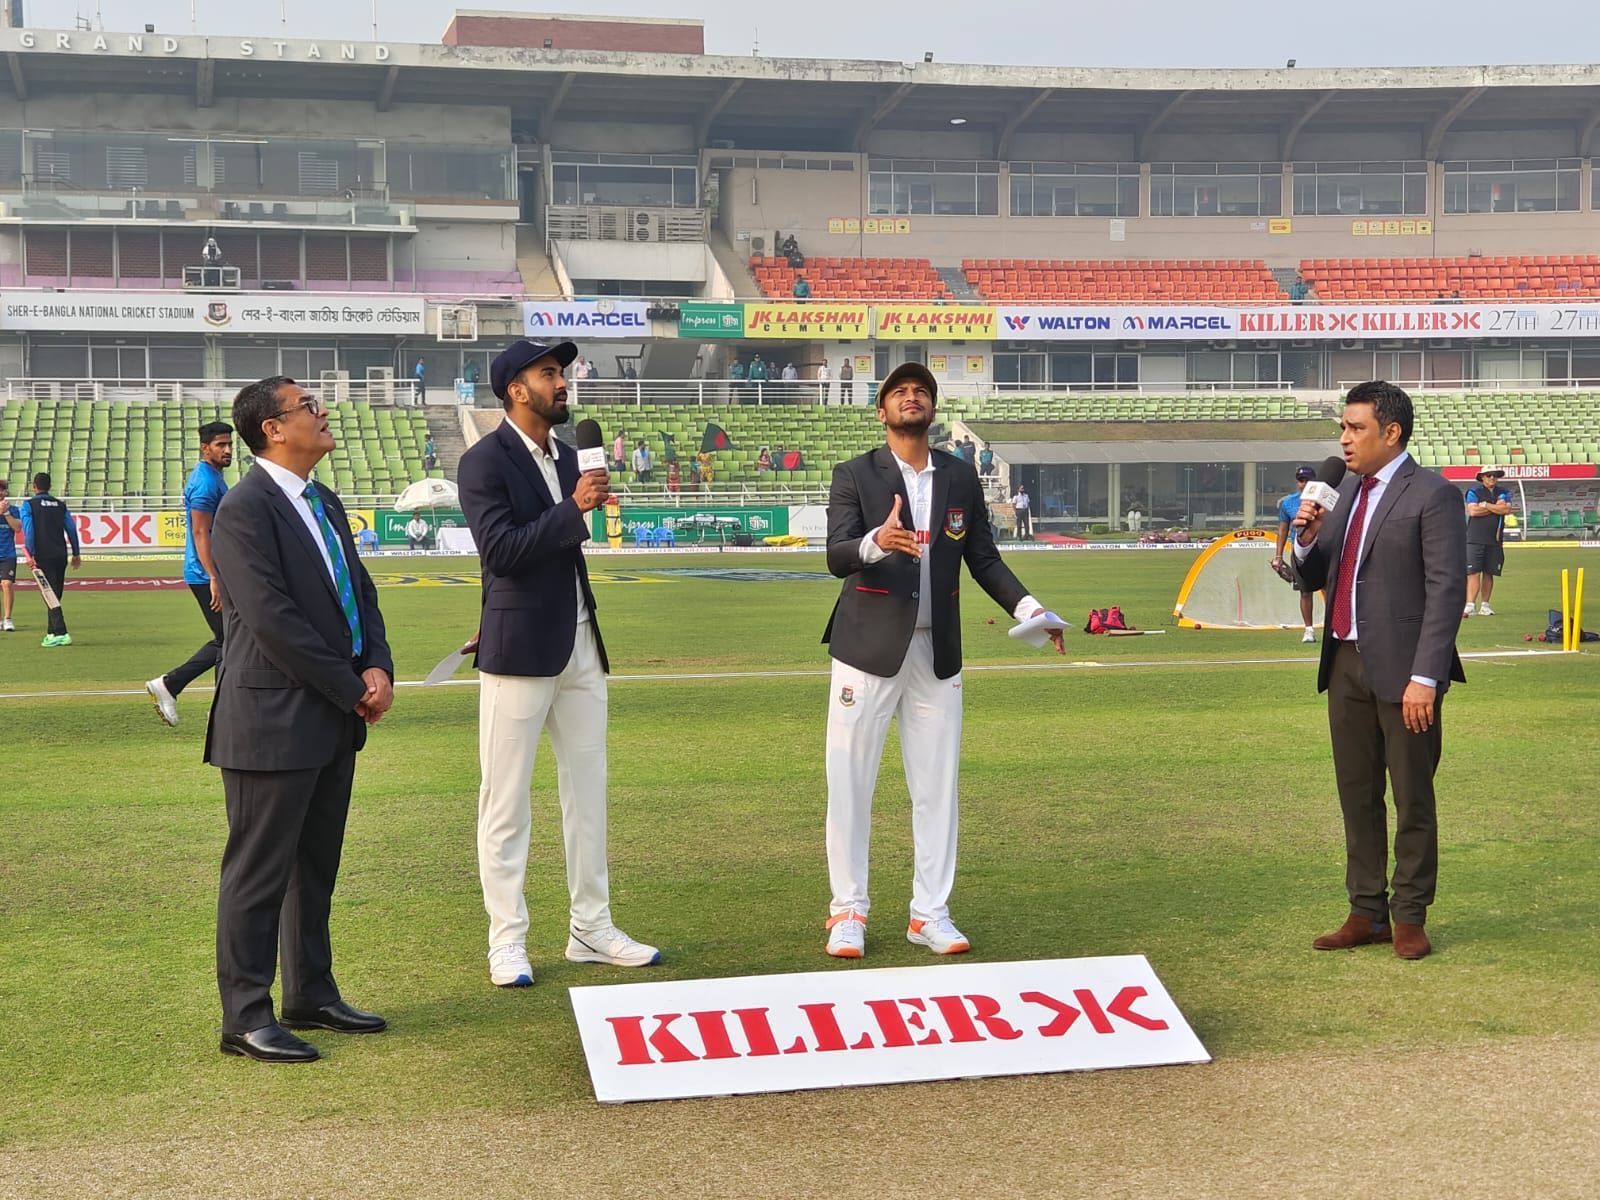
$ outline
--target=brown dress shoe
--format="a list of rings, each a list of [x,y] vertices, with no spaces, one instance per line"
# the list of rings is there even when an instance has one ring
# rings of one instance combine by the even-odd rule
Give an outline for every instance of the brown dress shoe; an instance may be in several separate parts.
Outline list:
[[[1352,912],[1338,930],[1318,937],[1313,942],[1313,947],[1318,950],[1342,950],[1370,944],[1388,942],[1394,937],[1389,924],[1376,924],[1368,917]]]
[[[1423,925],[1395,922],[1393,929],[1393,944],[1396,957],[1407,960],[1417,960],[1426,957],[1431,951],[1431,944],[1427,936]]]

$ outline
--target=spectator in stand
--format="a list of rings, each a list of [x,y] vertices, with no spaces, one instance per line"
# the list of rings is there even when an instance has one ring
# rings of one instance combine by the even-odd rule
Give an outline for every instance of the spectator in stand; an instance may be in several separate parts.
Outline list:
[[[701,451],[696,455],[695,467],[704,490],[709,491],[715,477],[715,465],[714,454],[709,451]]]
[[[579,355],[571,367],[569,383],[569,389],[575,399],[579,389],[578,385],[588,381],[592,375],[592,368],[583,355]]]
[[[828,366],[825,360],[817,367],[816,378],[818,385],[819,403],[823,406],[827,406],[830,379],[831,378]]]
[[[841,385],[840,390],[840,405],[848,405],[853,403],[853,390],[854,370],[852,361],[848,356],[841,360],[839,379]]]
[[[418,403],[425,403],[426,391],[426,372],[424,360],[419,357],[416,361],[412,372],[415,383]]]
[[[772,468],[775,473],[786,470],[786,454],[785,449],[782,443],[777,443],[774,448],[771,458]]]
[[[698,455],[690,459],[689,470],[689,479],[691,490],[698,492],[701,488],[702,480],[702,470]]]
[[[799,270],[805,266],[805,258],[798,246],[796,239],[791,233],[780,244],[779,252],[784,257],[791,268]]]
[[[993,449],[987,445],[978,454],[978,465],[980,476],[993,476],[996,472]]]
[[[463,380],[475,388],[479,384],[481,376],[481,368],[477,360],[471,360],[466,364],[463,375]]]
[[[619,428],[613,441],[612,454],[612,472],[621,473],[626,467],[626,430]]]
[[[758,474],[763,474],[770,473],[773,469],[773,462],[767,446],[762,446],[759,452],[756,467]]]
[[[414,514],[412,518],[405,526],[405,534],[407,541],[408,549],[413,551],[429,549],[430,539],[430,529],[427,521],[419,512]]]
[[[811,298],[811,287],[803,275],[797,275],[792,286],[792,293],[795,299],[805,300]]]
[[[1020,540],[1031,540],[1031,501],[1025,485],[1019,484],[1017,492],[1011,499],[1015,515],[1015,535]]]
[[[622,379],[629,381],[636,381],[638,378],[635,366],[633,362],[630,360],[624,363],[622,373]]]
[[[669,463],[667,473],[667,491],[671,494],[678,494],[681,490],[681,474],[679,464],[675,458]]]
[[[785,365],[782,371],[782,381],[786,383],[790,383],[798,381],[798,371],[794,364],[791,362]]]
[[[425,438],[423,460],[425,471],[431,471],[437,468],[438,464],[437,450],[431,433]]]
[[[762,398],[762,385],[770,381],[770,368],[759,353],[754,355],[748,369],[747,375],[749,382],[755,386],[751,389],[758,404]]]
[[[645,441],[640,439],[633,454],[632,464],[636,482],[647,483],[651,482],[652,461],[650,453]]]
[[[1297,271],[1294,279],[1288,289],[1289,298],[1295,303],[1303,303],[1307,297],[1308,290],[1306,282],[1302,274]]]
[[[731,400],[736,404],[744,404],[746,388],[745,386],[746,368],[743,360],[736,355],[728,368],[728,377],[730,381]]]

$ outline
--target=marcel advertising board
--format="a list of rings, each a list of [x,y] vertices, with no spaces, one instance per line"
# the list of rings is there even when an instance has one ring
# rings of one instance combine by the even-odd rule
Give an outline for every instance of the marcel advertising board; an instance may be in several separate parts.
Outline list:
[[[745,326],[743,336],[752,339],[793,339],[798,338],[865,339],[871,326],[871,306],[864,304],[820,302],[804,303],[779,301],[768,303],[747,303],[744,307]]]
[[[1194,306],[1003,305],[998,308],[998,336],[1005,339],[1040,341],[1189,340],[1230,338],[1316,340],[1428,338],[1462,340],[1497,337],[1600,335],[1600,303],[1568,304],[1408,304],[1348,305],[1316,303],[1246,307]]]
[[[649,336],[648,305],[645,301],[614,300],[526,302],[522,305],[524,333],[530,339],[545,342],[570,339],[641,339]]]
[[[1205,1063],[1211,1058],[1143,955],[824,972],[571,988],[570,994],[596,1097],[603,1103],[1128,1067]]]
[[[426,301],[419,297],[371,297],[277,293],[191,296],[182,292],[69,292],[7,291],[0,294],[0,329],[31,331],[101,331],[121,333],[164,332],[272,334],[336,334],[419,335],[426,333]]]

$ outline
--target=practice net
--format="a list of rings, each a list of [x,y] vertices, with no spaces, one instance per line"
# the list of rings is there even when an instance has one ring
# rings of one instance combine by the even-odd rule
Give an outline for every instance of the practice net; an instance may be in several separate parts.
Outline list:
[[[1302,629],[1298,591],[1272,569],[1276,533],[1262,530],[1243,530],[1227,534],[1209,545],[1196,559],[1182,585],[1173,611],[1180,628],[1254,629]],[[1321,594],[1313,596],[1313,623],[1320,625],[1324,617]]]

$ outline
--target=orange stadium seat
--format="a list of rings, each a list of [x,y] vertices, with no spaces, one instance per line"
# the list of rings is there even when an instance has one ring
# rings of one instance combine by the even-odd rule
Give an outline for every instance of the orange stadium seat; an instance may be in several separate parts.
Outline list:
[[[1258,260],[1065,260],[968,259],[961,265],[968,280],[986,299],[1011,302],[1067,300],[1088,301],[1124,300],[1207,301],[1232,300],[1277,301],[1287,299],[1284,291],[1265,264]]]
[[[1307,259],[1301,263],[1301,275],[1314,289],[1315,298],[1328,301],[1359,300],[1437,300],[1458,294],[1464,299],[1568,298],[1600,295],[1600,256],[1554,256],[1364,259]]]
[[[805,276],[813,299],[880,299],[934,300],[953,299],[952,295],[932,264],[926,259],[899,259],[816,257],[808,258],[803,268],[793,268],[782,258],[754,256],[750,259],[751,271],[764,295],[775,298],[791,297],[796,276]]]

